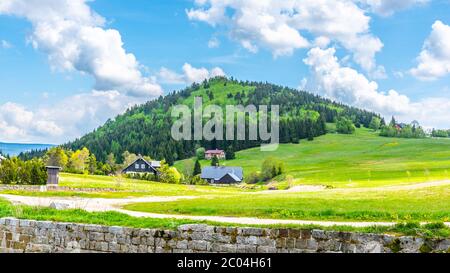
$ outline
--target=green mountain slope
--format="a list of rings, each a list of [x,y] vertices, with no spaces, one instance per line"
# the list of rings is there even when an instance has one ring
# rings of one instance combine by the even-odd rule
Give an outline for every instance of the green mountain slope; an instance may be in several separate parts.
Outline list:
[[[391,138],[380,137],[377,133],[369,129],[357,129],[354,135],[330,134],[319,137],[314,142],[305,142],[298,144],[282,144],[276,152],[262,152],[258,147],[237,152],[235,160],[222,161],[220,165],[235,166],[240,166],[244,168],[244,174],[247,176],[253,172],[261,170],[262,163],[266,158],[273,157],[283,159],[285,166],[285,175],[276,179],[283,182],[281,186],[287,186],[286,179],[288,175],[293,177],[294,184],[323,185],[341,188],[368,187],[375,187],[400,184],[441,180],[448,180],[450,176],[450,139],[435,139],[431,138],[417,139]],[[194,159],[189,159],[175,162],[176,167],[180,170],[192,165],[184,163]],[[202,166],[210,166],[210,161],[202,161]]]
[[[368,126],[373,116],[378,116],[373,113],[339,104],[309,93],[266,83],[246,82],[223,78],[216,78],[199,84],[195,84],[181,91],[172,93],[168,95],[135,107],[109,121],[104,125],[83,137],[65,145],[67,148],[76,149],[86,147],[96,155],[98,160],[104,161],[109,153],[113,153],[120,160],[123,152],[127,151],[138,154],[148,155],[155,159],[166,159],[170,164],[176,160],[188,158],[194,154],[197,147],[231,149],[237,151],[261,145],[261,141],[176,141],[172,139],[170,134],[173,121],[171,117],[171,109],[174,105],[181,104],[192,105],[195,97],[202,97],[204,106],[215,104],[225,107],[225,105],[280,105],[280,138],[282,143],[297,142],[302,139],[317,137],[326,133],[325,123],[334,121],[338,116],[345,116],[351,118],[355,123]]]

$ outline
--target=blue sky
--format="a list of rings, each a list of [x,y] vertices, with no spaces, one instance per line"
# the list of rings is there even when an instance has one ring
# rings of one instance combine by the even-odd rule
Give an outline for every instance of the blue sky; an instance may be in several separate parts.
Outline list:
[[[336,1],[287,1],[295,4],[280,4],[270,8],[271,0],[249,2],[241,5],[238,1],[143,0],[123,1],[116,0],[74,1],[69,5],[70,1],[43,0],[0,0],[0,141],[61,143],[88,132],[133,104],[146,101],[162,93],[179,89],[193,82],[218,74],[223,74],[244,80],[267,81],[296,88],[300,88],[350,104],[379,112],[386,116],[395,115],[406,122],[418,119],[426,127],[450,127],[450,0],[409,0],[399,1],[342,0]],[[103,47],[110,46],[114,52],[123,49],[125,53],[134,55],[136,61],[124,60],[119,53],[103,54]],[[94,28],[100,36],[81,42],[77,35],[91,35]],[[76,45],[80,55],[67,57],[68,45]],[[116,30],[123,45],[109,41],[117,37],[105,34],[109,30]],[[107,76],[109,60],[116,58],[113,63],[117,69]],[[59,31],[59,26],[71,21],[76,22],[75,26]],[[305,10],[318,12],[317,18],[310,18],[304,14]],[[62,42],[53,42],[54,35],[58,35]],[[324,43],[315,42],[318,37],[326,38]],[[127,77],[116,80],[123,70]],[[98,53],[101,64],[94,63]],[[327,8],[340,14],[326,13]],[[105,43],[97,45],[97,39]]]

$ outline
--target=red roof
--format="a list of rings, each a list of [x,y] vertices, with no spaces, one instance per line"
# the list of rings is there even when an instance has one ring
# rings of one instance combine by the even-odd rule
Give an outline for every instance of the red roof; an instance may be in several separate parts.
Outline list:
[[[221,154],[225,152],[222,150],[209,150],[204,153],[209,154]]]

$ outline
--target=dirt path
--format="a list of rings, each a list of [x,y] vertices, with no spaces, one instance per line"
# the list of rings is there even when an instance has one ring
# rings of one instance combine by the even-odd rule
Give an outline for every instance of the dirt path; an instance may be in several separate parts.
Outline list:
[[[203,216],[177,215],[138,212],[121,209],[123,205],[128,204],[146,202],[168,202],[186,199],[194,199],[197,197],[147,197],[127,199],[112,199],[90,198],[67,198],[45,197],[34,197],[10,195],[6,195],[0,194],[0,197],[4,198],[14,203],[27,205],[48,207],[53,203],[63,204],[72,209],[81,209],[92,212],[110,211],[114,211],[126,214],[135,217],[143,217],[163,219],[186,219],[200,221],[208,221],[224,223],[248,225],[281,225],[285,224],[302,225],[335,226],[368,227],[371,226],[392,226],[396,224],[395,222],[352,222],[320,221],[291,220],[281,219],[264,219],[248,217]],[[450,222],[445,224],[450,227]]]
[[[115,199],[93,198],[88,198],[70,197],[66,198],[56,197],[36,197],[11,195],[0,194],[1,197],[15,204],[22,204],[32,206],[49,207],[53,203],[62,204],[68,209],[81,209],[92,212],[99,211],[110,211],[127,204],[138,203],[167,202],[190,199],[194,199],[195,197],[184,196],[164,197],[151,197],[131,198]]]
[[[351,192],[359,192],[382,191],[389,191],[412,190],[423,189],[425,188],[450,185],[450,180],[439,180],[441,181],[424,182],[412,184],[407,184],[390,186],[372,187],[345,188],[326,189],[328,187],[321,185],[298,185],[291,188],[287,190],[268,190],[256,192],[251,192],[246,194],[269,194],[292,193],[315,192],[328,191]]]
[[[374,189],[378,190],[412,190],[426,188],[430,187],[443,186],[450,185],[450,180],[439,180],[441,181],[436,181],[428,182],[418,183],[407,185],[388,186],[378,187]]]

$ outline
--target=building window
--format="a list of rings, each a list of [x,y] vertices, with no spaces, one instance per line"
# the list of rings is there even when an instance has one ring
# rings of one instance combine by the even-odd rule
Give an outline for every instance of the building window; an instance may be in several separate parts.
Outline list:
[[[139,164],[135,164],[135,168],[138,169],[139,169],[140,165]]]
[[[146,169],[146,168],[145,164],[141,164],[141,169]]]

